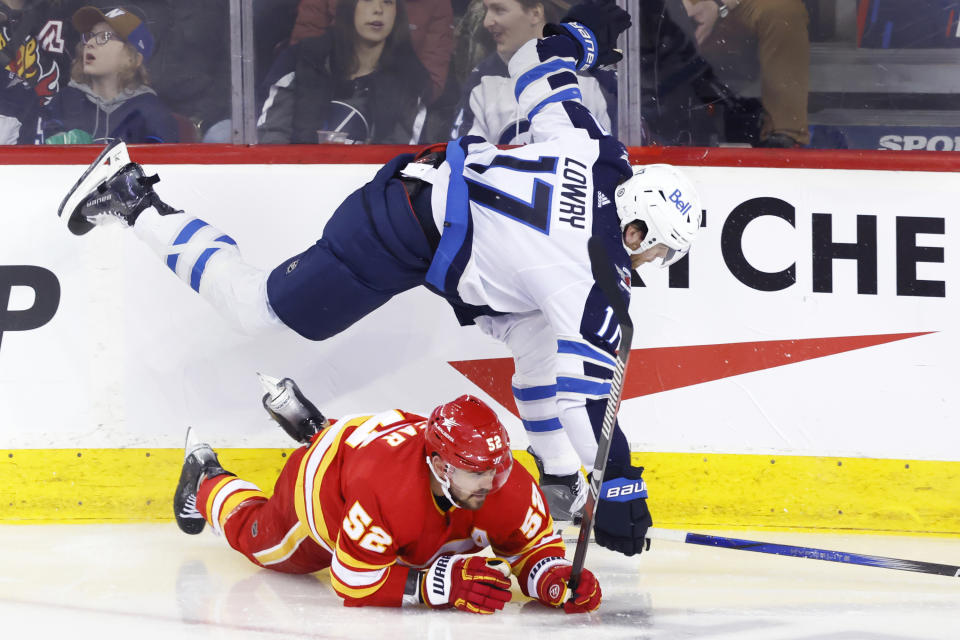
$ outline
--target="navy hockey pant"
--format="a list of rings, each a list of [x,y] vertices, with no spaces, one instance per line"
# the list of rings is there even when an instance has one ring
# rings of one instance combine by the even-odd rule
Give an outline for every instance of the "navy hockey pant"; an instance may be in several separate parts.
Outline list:
[[[412,159],[412,155],[404,154],[387,163],[370,182],[350,195],[336,210],[326,225],[321,238],[306,251],[283,262],[272,271],[267,281],[267,296],[272,308],[287,326],[308,339],[323,340],[341,332],[386,302],[395,295],[424,283],[433,252],[415,215],[403,184],[396,178],[398,171]]]

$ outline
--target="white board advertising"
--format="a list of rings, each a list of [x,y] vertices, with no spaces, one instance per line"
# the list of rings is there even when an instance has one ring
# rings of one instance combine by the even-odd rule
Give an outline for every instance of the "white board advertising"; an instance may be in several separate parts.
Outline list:
[[[960,177],[950,173],[840,170],[690,167],[706,209],[705,224],[688,259],[667,270],[640,271],[631,308],[636,331],[620,421],[635,449],[660,451],[750,452],[960,460],[957,323],[954,210],[960,200]],[[289,332],[250,337],[234,332],[129,231],[114,225],[74,238],[56,217],[57,207],[82,166],[2,166],[0,187],[8,197],[0,228],[0,437],[3,448],[180,446],[186,425],[193,425],[216,446],[289,446],[262,409],[256,371],[292,378],[330,416],[397,407],[425,413],[441,401],[469,392],[508,405],[509,353],[474,327],[460,328],[445,301],[423,289],[403,293],[341,335],[317,344]],[[158,190],[165,199],[231,234],[248,262],[267,270],[313,243],[340,200],[374,174],[374,165],[162,165]],[[503,410],[516,449],[526,445],[520,421]]]

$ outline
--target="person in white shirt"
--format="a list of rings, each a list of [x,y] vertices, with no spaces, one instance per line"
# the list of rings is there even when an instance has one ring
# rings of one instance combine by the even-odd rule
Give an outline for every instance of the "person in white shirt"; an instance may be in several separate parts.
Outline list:
[[[481,62],[468,77],[451,133],[451,139],[464,135],[477,135],[494,144],[516,145],[530,143],[530,122],[521,111],[514,93],[514,85],[508,72],[507,64],[520,47],[529,40],[542,37],[545,24],[558,22],[563,9],[556,0],[482,0],[486,10],[483,26],[492,35],[497,50]],[[612,70],[595,69],[578,77],[584,105],[607,131],[612,131],[616,121],[616,76]]]

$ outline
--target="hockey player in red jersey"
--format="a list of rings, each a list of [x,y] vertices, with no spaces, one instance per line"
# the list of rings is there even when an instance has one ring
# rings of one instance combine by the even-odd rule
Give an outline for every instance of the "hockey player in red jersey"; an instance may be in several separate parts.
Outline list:
[[[489,614],[501,609],[511,599],[509,575],[514,574],[523,593],[553,607],[561,607],[568,613],[590,612],[600,605],[601,591],[595,576],[584,569],[575,597],[568,599],[567,586],[571,565],[536,480],[519,464],[514,464],[507,432],[493,411],[478,398],[466,395],[436,407],[429,418],[398,410],[327,421],[310,405],[317,418],[294,425],[275,415],[290,435],[308,443],[291,454],[270,497],[254,485],[224,470],[210,445],[195,442],[189,429],[184,464],[174,499],[174,514],[181,530],[197,535],[208,522],[230,545],[260,567],[301,575],[329,567],[332,586],[347,606],[426,606]],[[495,557],[472,555],[490,547]]]

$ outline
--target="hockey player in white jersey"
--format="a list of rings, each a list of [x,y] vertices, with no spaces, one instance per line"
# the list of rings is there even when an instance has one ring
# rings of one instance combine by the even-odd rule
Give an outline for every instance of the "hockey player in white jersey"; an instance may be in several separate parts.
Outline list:
[[[505,343],[515,356],[513,391],[529,440],[543,470],[541,483],[554,511],[577,512],[587,495],[580,467],[592,468],[619,336],[612,313],[591,275],[586,242],[591,235],[601,238],[628,286],[631,267],[655,260],[667,265],[684,256],[700,224],[700,203],[694,187],[678,170],[664,165],[630,168],[624,146],[607,133],[582,105],[575,71],[620,60],[615,40],[630,24],[629,15],[610,0],[573,6],[561,25],[548,25],[544,38],[527,42],[508,63],[519,105],[531,124],[532,144],[505,152],[476,137],[464,137],[393,159],[338,207],[313,246],[267,273],[243,261],[233,239],[201,220],[162,203],[139,165],[130,162],[122,143],[108,147],[81,178],[61,205],[60,214],[78,236],[108,219],[119,218],[156,251],[171,270],[246,333],[282,326],[317,341],[337,334],[402,291],[423,284],[449,301],[462,325],[473,323]],[[597,543],[630,555],[640,552],[651,520],[644,492],[619,501],[605,499],[602,490],[596,518]],[[631,466],[626,439],[617,427],[606,472],[610,484],[639,481],[643,468]]]

